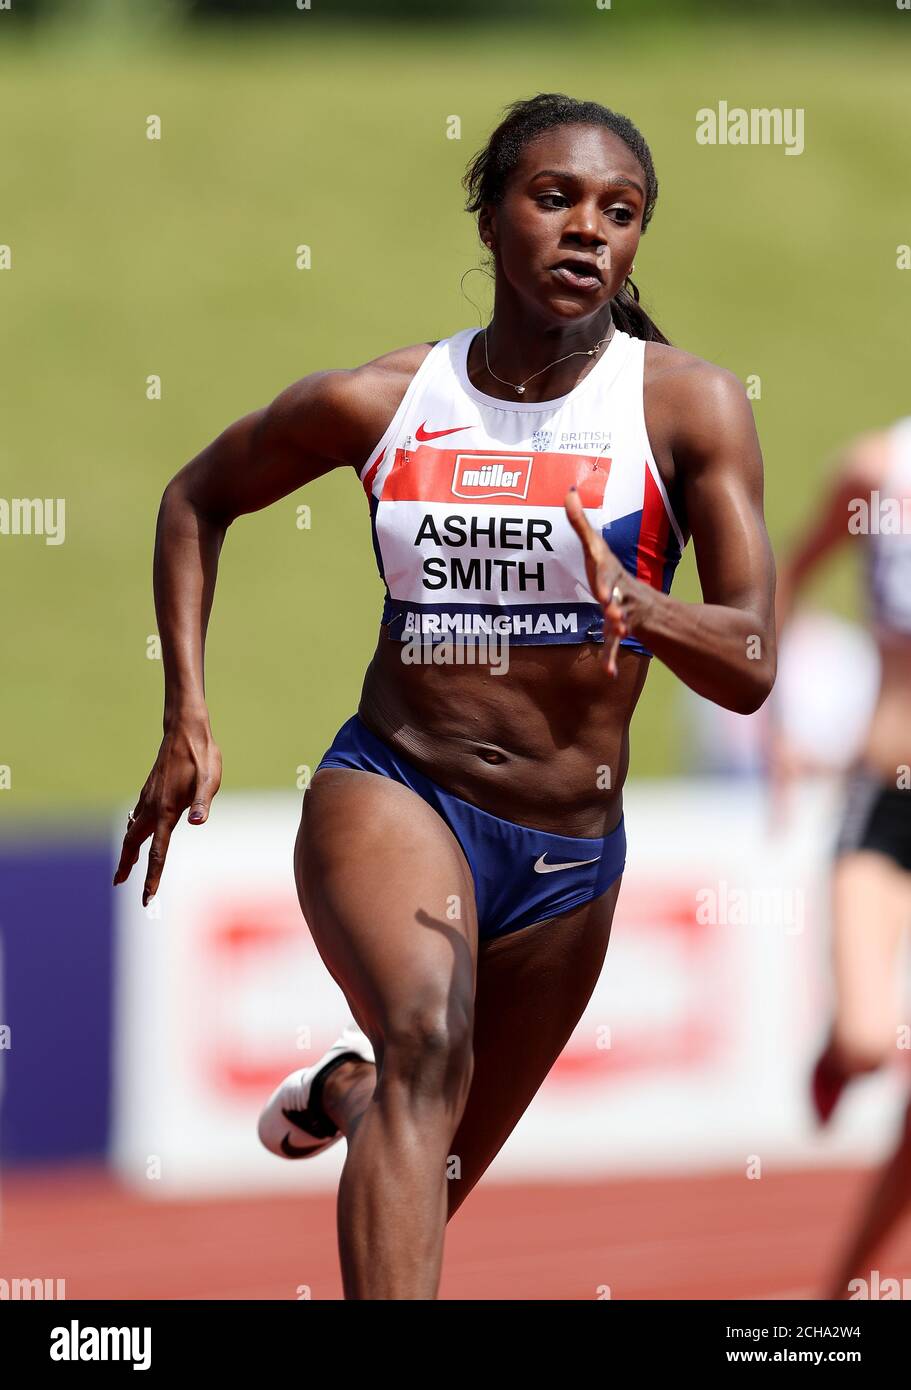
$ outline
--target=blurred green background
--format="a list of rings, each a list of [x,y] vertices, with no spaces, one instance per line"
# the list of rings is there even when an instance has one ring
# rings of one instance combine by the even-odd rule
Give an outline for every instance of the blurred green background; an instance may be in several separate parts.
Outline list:
[[[763,383],[754,408],[767,466],[767,519],[777,548],[814,505],[836,446],[911,409],[906,333],[911,275],[896,268],[896,246],[911,241],[909,12],[832,7],[753,22],[747,5],[738,21],[674,6],[560,7],[534,23],[397,25],[377,6],[378,23],[298,11],[280,25],[182,22],[185,6],[100,1],[30,24],[0,11],[0,120],[4,138],[0,243],[12,247],[13,269],[0,273],[5,348],[1,372],[0,495],[66,498],[66,544],[0,536],[4,659],[0,762],[12,766],[13,789],[0,796],[0,816],[21,818],[50,808],[85,820],[138,794],[161,740],[162,664],[145,655],[155,622],[150,563],[158,501],[167,480],[225,426],[313,369],[357,364],[397,345],[444,336],[479,320],[458,281],[480,258],[473,222],[462,210],[461,173],[508,101],[546,89],[598,100],[631,116],[650,141],[662,187],[655,219],[637,255],[637,279],[649,310],[674,343]],[[224,754],[226,788],[294,786],[298,764],[314,764],[355,704],[376,639],[382,600],[363,493],[350,472],[329,476],[229,530],[208,639],[207,684],[213,727]],[[701,147],[695,141],[696,111],[724,99],[731,105],[805,108],[805,152],[796,158],[779,147]],[[677,681],[655,662],[632,731],[632,775],[668,774],[684,767]],[[848,556],[823,577],[817,595],[847,614],[856,611]],[[678,597],[699,597],[691,550],[674,583]],[[464,288],[486,315],[491,298],[483,275],[469,275]],[[162,400],[146,400],[147,375],[162,376]],[[312,269],[295,269],[295,247],[312,247]],[[162,140],[145,139],[148,115],[161,116]],[[296,528],[299,503],[312,507],[311,529]],[[461,117],[461,140],[445,138],[450,115]]]

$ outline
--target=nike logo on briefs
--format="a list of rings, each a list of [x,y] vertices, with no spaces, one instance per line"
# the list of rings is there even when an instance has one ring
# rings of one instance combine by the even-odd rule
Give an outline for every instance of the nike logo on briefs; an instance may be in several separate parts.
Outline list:
[[[534,865],[535,872],[540,873],[545,873],[565,869],[579,867],[596,862],[602,856],[597,856],[593,859],[582,861],[576,861],[564,863],[550,864],[545,863],[546,853],[541,855]]]
[[[466,429],[472,426],[455,427],[429,432],[425,430],[426,421],[416,428],[415,437],[419,442],[425,442],[442,437],[446,435]]]

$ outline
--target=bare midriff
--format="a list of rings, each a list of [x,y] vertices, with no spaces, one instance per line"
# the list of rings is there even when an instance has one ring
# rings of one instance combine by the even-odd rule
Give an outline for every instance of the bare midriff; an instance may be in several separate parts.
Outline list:
[[[620,647],[617,678],[611,680],[601,664],[601,643],[510,646],[506,673],[494,676],[491,664],[407,664],[403,659],[404,644],[390,637],[381,625],[377,648],[365,676],[358,712],[364,724],[439,786],[493,815],[549,833],[598,838],[615,829],[622,813],[622,788],[629,762],[629,724],[645,680],[650,659],[635,651]]]

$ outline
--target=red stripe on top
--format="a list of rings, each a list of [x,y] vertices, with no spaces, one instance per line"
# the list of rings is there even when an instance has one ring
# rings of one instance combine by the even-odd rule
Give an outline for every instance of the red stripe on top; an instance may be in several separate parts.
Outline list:
[[[373,480],[385,455],[386,450],[385,445],[363,480],[363,485],[369,498],[371,493]]]
[[[660,591],[662,585],[669,526],[669,520],[663,499],[650,469],[645,464],[645,482],[642,518],[637,549],[637,578]]]
[[[438,448],[425,445],[406,451],[399,449],[383,486],[382,500],[413,501],[520,506],[562,506],[567,492],[573,484],[578,488],[583,507],[596,508],[602,505],[611,462],[609,458],[560,453],[535,453],[518,450],[466,450]],[[500,468],[499,481],[478,484],[465,480],[465,473]],[[514,475],[508,483],[501,481],[506,473]]]

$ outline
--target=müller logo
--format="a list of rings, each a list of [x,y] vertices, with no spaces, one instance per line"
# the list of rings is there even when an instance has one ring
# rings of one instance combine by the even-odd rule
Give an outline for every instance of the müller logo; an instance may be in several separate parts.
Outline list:
[[[501,495],[510,495],[523,499],[527,497],[533,460],[531,456],[479,454],[458,454],[456,458],[452,486],[452,495],[468,499]]]

